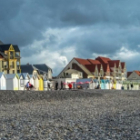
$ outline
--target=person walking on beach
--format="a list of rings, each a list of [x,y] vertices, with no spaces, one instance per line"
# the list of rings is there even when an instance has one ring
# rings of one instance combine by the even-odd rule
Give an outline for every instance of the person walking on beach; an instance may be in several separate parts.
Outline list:
[[[72,89],[72,84],[70,83],[68,84],[69,90]]]
[[[29,81],[28,81],[25,86],[28,91],[30,86],[29,84]]]
[[[52,89],[50,87],[50,81],[47,82],[48,90]]]
[[[61,91],[63,88],[63,82],[61,80]]]
[[[133,84],[131,82],[131,91],[133,88]]]
[[[127,90],[129,90],[129,84],[127,84]]]
[[[58,82],[56,80],[55,87],[56,91],[58,88]]]

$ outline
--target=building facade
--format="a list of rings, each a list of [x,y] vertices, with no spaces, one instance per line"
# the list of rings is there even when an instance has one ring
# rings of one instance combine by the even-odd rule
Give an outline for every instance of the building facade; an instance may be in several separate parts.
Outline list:
[[[0,47],[0,72],[5,72],[3,73],[8,74],[21,73],[20,62],[21,57],[20,56],[20,51],[17,45],[7,44],[2,44],[1,42]]]
[[[24,73],[29,73],[31,75],[36,75],[37,74],[41,76],[41,77],[45,77],[44,76],[48,79],[52,79],[52,69],[48,66],[45,64],[32,64],[34,65],[28,64],[24,64],[26,65],[21,65],[21,72]]]
[[[140,83],[140,71],[134,70],[136,71],[128,72],[127,73],[127,81],[132,82]]]
[[[97,57],[95,60],[91,59],[85,59],[77,58],[73,58],[69,63],[60,73],[57,78],[66,78],[68,68],[69,69],[76,70],[82,73],[82,75],[81,73],[82,78],[87,78],[100,79],[104,79],[121,80],[125,80],[126,78],[126,67],[125,62],[121,62],[120,60],[111,60],[110,58],[104,57]]]

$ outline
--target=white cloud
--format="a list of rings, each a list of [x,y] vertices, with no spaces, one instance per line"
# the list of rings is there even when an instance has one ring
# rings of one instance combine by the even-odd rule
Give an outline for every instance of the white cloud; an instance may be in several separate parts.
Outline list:
[[[140,53],[134,50],[133,51],[126,48],[127,47],[122,46],[120,50],[116,52],[116,53],[113,58],[114,59],[125,60],[126,61],[131,60],[138,57],[140,54]]]
[[[31,50],[34,51],[35,49],[35,53],[34,54],[30,56],[22,57],[21,61],[23,65],[29,62],[31,64],[39,64],[44,63],[51,67],[53,70],[55,76],[61,72],[61,71],[68,63],[73,57],[77,56],[75,50],[75,46],[71,46],[67,45],[65,48],[61,48],[60,49],[59,44],[63,42],[67,36],[66,34],[68,34],[74,31],[76,29],[71,29],[67,30],[68,32],[67,31],[66,33],[66,29],[61,30],[55,29],[54,30],[50,29],[45,33],[44,32],[45,39],[41,40],[42,41],[37,41],[37,40],[32,43],[28,48],[30,48],[30,52]],[[56,36],[55,39],[56,39],[56,43],[53,44],[53,43],[48,46],[47,48],[49,40],[49,34]],[[21,51],[22,52],[24,53],[26,49],[27,48],[22,48]]]
[[[94,59],[99,56],[108,57],[110,56],[106,54],[93,53],[93,55],[92,53],[93,59]]]

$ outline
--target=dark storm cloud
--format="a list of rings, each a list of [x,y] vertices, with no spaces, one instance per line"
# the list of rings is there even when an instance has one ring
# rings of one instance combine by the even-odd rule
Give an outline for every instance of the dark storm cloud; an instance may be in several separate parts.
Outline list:
[[[92,57],[92,53],[113,55],[123,46],[124,46],[131,50],[135,50],[140,51],[140,47],[137,46],[140,44],[139,35],[140,37],[140,28],[139,30],[140,22],[140,7],[139,9],[140,1],[138,0],[133,1],[131,0],[116,0],[118,1],[110,0],[71,0],[0,0],[0,40],[5,43],[9,43],[18,44],[20,48],[24,48],[22,54],[24,56],[35,54],[39,54],[44,48],[48,49],[57,50],[63,49],[67,46],[75,46],[78,57],[86,57],[84,58]],[[58,43],[58,39],[59,35],[49,33],[48,35],[44,36],[44,32],[50,29],[67,29],[66,30],[71,28],[78,28],[79,30],[66,39]],[[30,48],[34,41],[40,41],[43,40],[49,40],[41,44],[41,48],[40,45],[35,49]]]
[[[97,0],[80,1],[70,0],[72,1],[64,0],[51,0],[53,1],[45,0],[39,0],[41,1],[36,0],[32,1],[22,0],[21,1],[15,0],[2,0],[0,3],[0,25],[1,27],[0,32],[4,34],[0,36],[4,42],[8,42],[16,43],[22,46],[24,46],[30,43],[35,39],[42,39],[42,33],[45,29],[50,28],[60,28],[74,26],[83,26],[92,25],[100,23],[107,23],[118,24],[124,26],[131,24],[135,25],[139,25],[140,18],[139,13],[139,8],[138,6],[140,2],[138,0],[134,2],[128,0],[113,2],[110,0],[105,0],[101,1]]]

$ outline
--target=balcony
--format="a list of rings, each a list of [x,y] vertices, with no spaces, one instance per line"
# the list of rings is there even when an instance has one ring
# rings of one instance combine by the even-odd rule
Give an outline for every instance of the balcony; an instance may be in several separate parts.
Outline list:
[[[14,69],[14,66],[12,65],[10,65],[10,69]]]
[[[9,69],[8,68],[8,66],[6,65],[2,68],[5,70]]]
[[[14,55],[13,57],[11,54],[10,59],[14,59]]]

